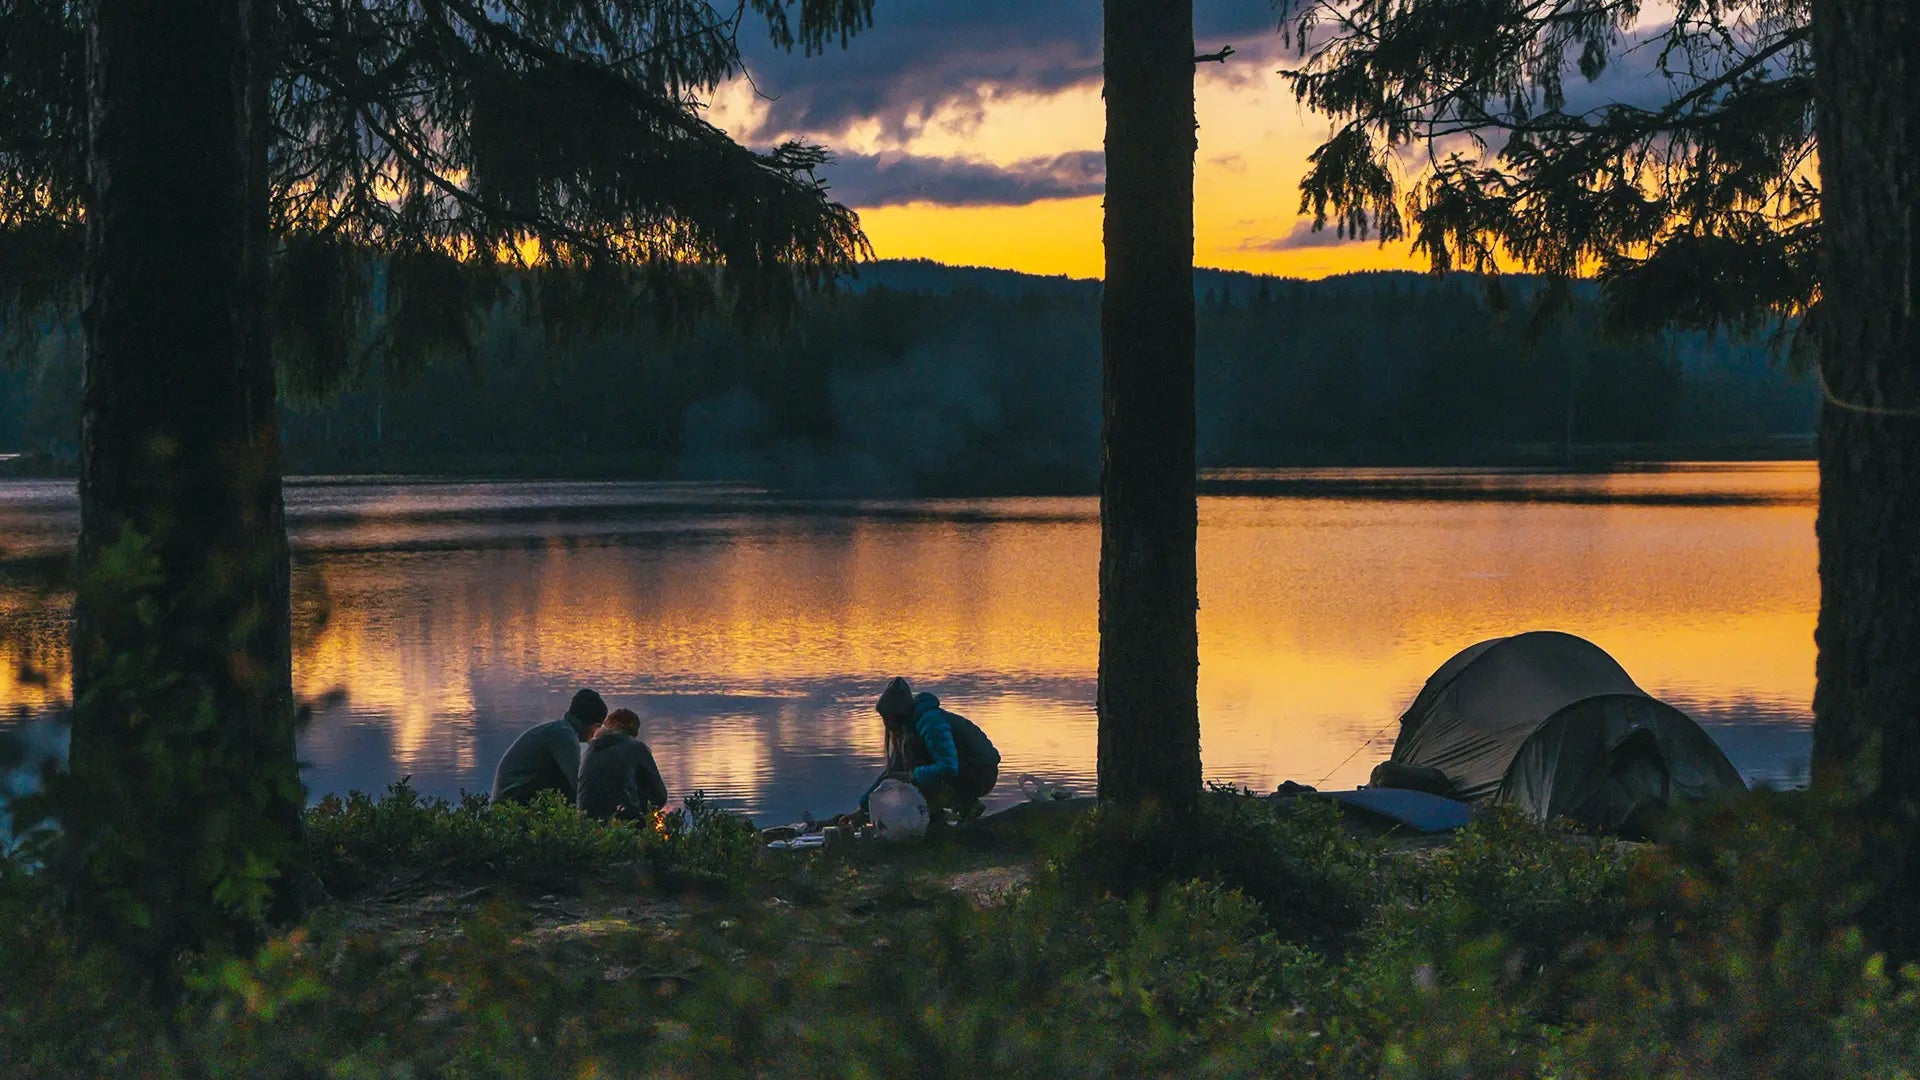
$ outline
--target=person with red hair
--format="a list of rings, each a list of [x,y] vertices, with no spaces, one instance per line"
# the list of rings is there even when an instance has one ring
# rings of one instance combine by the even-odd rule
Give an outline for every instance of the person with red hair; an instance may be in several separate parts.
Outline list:
[[[643,820],[648,813],[664,806],[669,795],[648,745],[639,739],[639,717],[631,709],[621,708],[609,713],[587,748],[579,773],[577,807],[595,820]]]

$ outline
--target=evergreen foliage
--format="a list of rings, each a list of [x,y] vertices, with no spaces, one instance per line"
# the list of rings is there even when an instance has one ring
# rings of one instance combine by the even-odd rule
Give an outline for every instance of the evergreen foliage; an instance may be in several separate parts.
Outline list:
[[[1286,0],[1284,33],[1303,58],[1287,75],[1299,100],[1337,121],[1300,183],[1302,211],[1346,234],[1410,241],[1438,269],[1518,265],[1562,280],[1598,270],[1615,319],[1634,326],[1677,324],[1703,328],[1785,326],[1809,312],[1819,295],[1814,259],[1819,232],[1819,191],[1814,169],[1810,32],[1807,0],[1681,0],[1668,19],[1639,0]]]
[[[801,291],[825,285],[869,252],[853,212],[831,201],[812,171],[826,159],[823,148],[794,143],[759,152],[741,147],[699,115],[704,94],[743,71],[738,41],[742,32],[766,32],[777,46],[814,51],[845,40],[869,22],[872,0],[744,0],[732,6],[699,0],[552,0],[506,4],[487,0],[274,0],[262,39],[271,76],[270,221],[276,243],[274,305],[283,361],[305,382],[327,384],[360,349],[383,348],[404,366],[428,351],[469,346],[469,312],[490,297],[498,269],[537,266],[553,324],[577,323],[585,293],[601,319],[643,309],[667,317],[722,301],[756,316],[782,313]],[[0,322],[18,338],[76,302],[86,138],[85,4],[56,0],[5,0],[0,11]],[[371,287],[382,333],[370,340],[353,332]]]

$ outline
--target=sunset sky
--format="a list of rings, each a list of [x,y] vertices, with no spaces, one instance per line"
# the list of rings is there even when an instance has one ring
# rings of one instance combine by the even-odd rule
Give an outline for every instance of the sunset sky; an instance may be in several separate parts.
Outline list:
[[[780,53],[749,27],[740,36],[752,77],[721,89],[708,117],[746,144],[765,147],[794,137],[828,146],[837,158],[822,174],[839,200],[858,210],[878,255],[1094,278],[1102,269],[1100,193],[1104,179],[1100,0],[877,0],[873,28],[819,56]],[[1299,215],[1298,183],[1308,155],[1330,130],[1330,120],[1298,105],[1277,71],[1299,59],[1280,39],[1273,0],[1196,0],[1196,50],[1235,49],[1228,62],[1197,67],[1196,265],[1309,277],[1366,269],[1424,267],[1402,243],[1383,248],[1374,240],[1343,240]],[[1569,111],[1620,101],[1648,104],[1671,99],[1675,85],[1658,68],[1659,49],[1627,46],[1595,83],[1567,73]],[[1672,19],[1672,5],[1653,0],[1643,7],[1632,37],[1652,44]]]
[[[837,160],[822,173],[839,199],[858,210],[878,255],[1091,277],[1101,274],[1102,115],[1099,0],[883,0],[875,5],[875,26],[848,45],[813,57],[780,54],[743,31],[757,92],[743,80],[721,90],[709,118],[752,146],[798,136],[831,147]],[[1207,53],[1231,44],[1237,52],[1227,62],[1198,68],[1199,149],[1196,166],[1196,265],[1305,276],[1416,265],[1403,244],[1384,250],[1373,241],[1341,242],[1330,231],[1314,234],[1299,214],[1297,184],[1306,156],[1328,129],[1328,121],[1299,107],[1276,72],[1288,59],[1269,0],[1202,0],[1196,7],[1196,46]]]

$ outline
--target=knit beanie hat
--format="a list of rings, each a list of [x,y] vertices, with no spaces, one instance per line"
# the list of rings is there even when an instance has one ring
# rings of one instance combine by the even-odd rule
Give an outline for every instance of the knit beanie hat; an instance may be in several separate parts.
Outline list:
[[[876,703],[876,709],[884,719],[895,721],[905,720],[911,716],[914,701],[913,692],[907,680],[902,677],[894,677],[888,683]]]
[[[607,716],[607,707],[601,696],[591,689],[581,689],[574,695],[568,711],[572,717],[589,724],[597,724]]]

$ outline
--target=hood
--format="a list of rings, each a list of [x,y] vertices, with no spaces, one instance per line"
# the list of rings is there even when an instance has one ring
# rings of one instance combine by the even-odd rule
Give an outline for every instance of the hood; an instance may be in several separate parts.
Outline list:
[[[927,713],[940,707],[940,702],[936,695],[930,692],[922,692],[915,695],[914,700],[913,716],[916,720]]]
[[[602,750],[623,740],[629,740],[634,737],[618,731],[601,734],[595,737],[588,745],[590,750]]]

